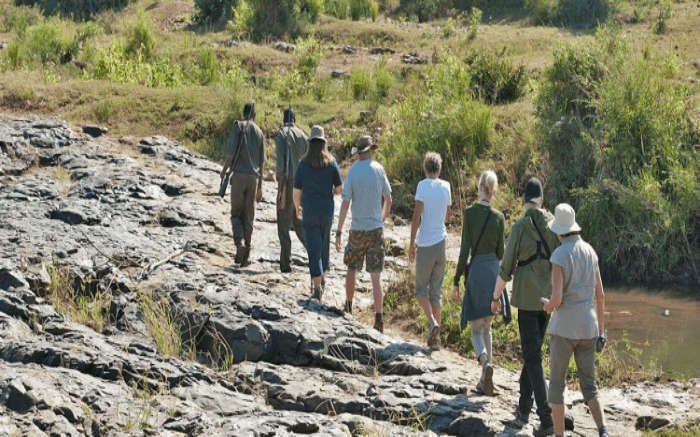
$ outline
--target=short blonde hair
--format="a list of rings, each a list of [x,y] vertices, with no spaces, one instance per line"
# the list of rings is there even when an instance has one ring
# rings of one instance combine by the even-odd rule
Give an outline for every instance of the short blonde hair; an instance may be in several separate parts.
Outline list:
[[[479,193],[484,197],[490,198],[497,192],[498,188],[498,181],[497,176],[494,171],[490,170],[485,170],[481,175],[479,182]]]
[[[423,166],[424,171],[429,175],[436,174],[440,172],[442,163],[442,159],[439,153],[433,152],[427,152],[424,157]]]

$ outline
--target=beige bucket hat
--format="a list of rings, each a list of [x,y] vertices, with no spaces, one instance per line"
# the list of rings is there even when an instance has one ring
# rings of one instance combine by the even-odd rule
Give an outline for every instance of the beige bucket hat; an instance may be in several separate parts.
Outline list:
[[[372,137],[368,135],[364,135],[359,138],[357,142],[357,146],[352,148],[351,153],[353,155],[366,152],[374,145]]]
[[[309,141],[318,140],[323,142],[327,142],[325,135],[324,129],[323,127],[318,125],[314,125],[311,129],[310,138],[309,136]]]
[[[569,204],[563,203],[556,206],[555,211],[554,218],[548,225],[549,229],[557,235],[564,235],[573,232],[578,232],[582,230],[576,221],[574,209]]]

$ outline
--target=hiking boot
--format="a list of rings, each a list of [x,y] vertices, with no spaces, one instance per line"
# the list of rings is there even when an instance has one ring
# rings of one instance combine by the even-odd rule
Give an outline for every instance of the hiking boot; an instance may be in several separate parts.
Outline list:
[[[574,419],[572,415],[568,413],[566,413],[565,416],[565,430],[572,431],[574,430]]]
[[[346,301],[343,310],[343,312],[347,314],[352,314],[352,301]]]
[[[377,313],[375,314],[375,318],[374,329],[375,329],[381,333],[383,333],[383,317],[382,313]]]
[[[292,272],[292,269],[290,265],[281,265],[280,268],[281,273],[288,273]]]
[[[250,247],[246,246],[245,247],[241,247],[237,252],[237,256],[239,264],[243,267],[249,266],[251,264],[249,260],[250,251]]]
[[[529,412],[527,413],[524,412],[518,407],[515,412],[513,422],[514,423],[519,426],[523,426],[529,422]]]
[[[438,335],[433,344],[430,348],[431,351],[437,351],[441,349],[441,339],[438,332]]]
[[[313,298],[318,300],[320,302],[322,299],[323,294],[323,290],[321,286],[320,285],[314,288]]]
[[[599,437],[609,437],[609,434],[607,429],[606,426],[604,426],[599,429]]]
[[[544,437],[553,436],[554,434],[554,430],[553,425],[550,420],[550,422],[548,423],[541,423],[539,428],[534,431],[533,434],[536,437]]]
[[[439,325],[436,324],[431,322],[431,328],[428,337],[427,342],[427,346],[432,349],[437,339],[439,339],[440,330]]]
[[[491,364],[486,364],[483,371],[484,373],[482,388],[483,393],[488,396],[493,396],[494,394],[493,373],[494,369]]]

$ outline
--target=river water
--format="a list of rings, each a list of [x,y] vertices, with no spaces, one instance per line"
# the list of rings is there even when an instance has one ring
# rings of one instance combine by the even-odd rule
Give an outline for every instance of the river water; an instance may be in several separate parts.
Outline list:
[[[640,288],[618,289],[606,289],[606,328],[608,337],[612,339],[626,339],[636,347],[641,348],[643,360],[657,360],[667,376],[700,377],[700,300],[678,297],[678,293],[662,292]]]

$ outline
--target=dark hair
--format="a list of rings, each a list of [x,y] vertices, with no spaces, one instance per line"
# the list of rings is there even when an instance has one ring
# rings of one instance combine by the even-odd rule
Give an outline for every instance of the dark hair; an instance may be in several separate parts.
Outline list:
[[[295,116],[293,111],[291,107],[288,107],[290,108],[284,110],[283,117],[283,123],[287,124],[290,123],[295,123]]]
[[[324,168],[330,166],[335,162],[335,158],[333,156],[328,150],[326,142],[321,140],[310,140],[309,147],[307,154],[301,159],[313,168]]]
[[[254,102],[250,102],[245,104],[243,110],[243,116],[245,120],[254,120],[255,118],[255,106]]]

